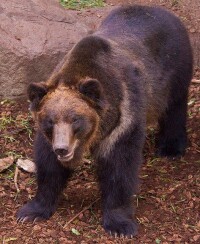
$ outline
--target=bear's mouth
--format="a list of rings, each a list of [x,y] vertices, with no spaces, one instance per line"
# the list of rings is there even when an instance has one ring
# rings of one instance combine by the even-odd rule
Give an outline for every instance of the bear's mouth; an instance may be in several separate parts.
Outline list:
[[[74,156],[74,151],[71,151],[71,152],[64,156],[60,156],[60,155],[57,156],[58,160],[62,162],[66,162],[72,160]]]

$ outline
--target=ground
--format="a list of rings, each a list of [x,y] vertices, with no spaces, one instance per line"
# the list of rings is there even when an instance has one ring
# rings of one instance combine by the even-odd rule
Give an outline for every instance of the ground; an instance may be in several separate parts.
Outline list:
[[[46,222],[42,222],[35,224],[29,223],[21,224],[17,224],[15,215],[17,210],[29,199],[35,195],[36,188],[35,175],[20,170],[18,175],[17,182],[20,192],[18,192],[14,183],[15,165],[0,174],[0,239],[1,243],[17,243],[21,244],[26,243],[58,243],[62,244],[69,243],[134,243],[138,244],[153,243],[159,244],[176,243],[199,243],[200,235],[199,204],[199,194],[200,184],[199,180],[200,170],[200,122],[200,84],[198,83],[200,79],[200,72],[196,70],[190,90],[190,96],[188,102],[188,130],[189,144],[185,156],[175,160],[155,157],[154,141],[155,129],[149,128],[144,152],[145,158],[140,174],[140,193],[134,198],[136,215],[139,226],[139,232],[138,236],[131,240],[126,240],[112,237],[105,233],[101,225],[101,210],[98,187],[95,177],[95,168],[92,161],[88,159],[84,161],[83,165],[77,169],[67,188],[60,199],[58,209],[51,219]],[[22,157],[32,159],[32,146],[34,134],[34,124],[28,111],[28,102],[2,100],[0,104],[0,159],[8,155],[13,155],[15,159]],[[115,4],[122,2],[116,0],[108,3]],[[84,13],[89,15],[90,11]],[[175,13],[179,13],[177,8]]]

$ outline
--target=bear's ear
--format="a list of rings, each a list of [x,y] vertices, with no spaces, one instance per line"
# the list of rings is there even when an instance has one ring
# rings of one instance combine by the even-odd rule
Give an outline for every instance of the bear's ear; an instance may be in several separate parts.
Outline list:
[[[48,91],[48,89],[47,85],[43,82],[39,82],[41,83],[31,83],[28,87],[27,91],[28,97],[31,103],[30,109],[33,111],[37,110],[39,106],[39,104],[42,99],[47,93]]]
[[[99,109],[103,109],[105,104],[103,92],[103,90],[102,86],[98,80],[94,79],[92,79],[88,78],[88,79],[81,80],[79,85],[79,89],[80,93],[84,95],[93,101],[95,104]]]

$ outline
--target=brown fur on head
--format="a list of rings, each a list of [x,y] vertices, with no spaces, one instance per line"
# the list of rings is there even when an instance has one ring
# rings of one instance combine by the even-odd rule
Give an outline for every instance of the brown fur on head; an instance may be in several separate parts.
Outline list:
[[[28,91],[28,95],[31,102],[31,109],[33,113],[40,131],[44,134],[46,138],[51,144],[54,151],[57,155],[59,161],[64,165],[68,167],[72,167],[80,162],[83,154],[93,143],[98,135],[99,125],[99,111],[103,109],[104,100],[103,95],[102,88],[99,82],[94,79],[86,78],[79,81],[77,85],[73,87],[68,87],[61,84],[53,90],[44,83],[34,83],[29,86]]]

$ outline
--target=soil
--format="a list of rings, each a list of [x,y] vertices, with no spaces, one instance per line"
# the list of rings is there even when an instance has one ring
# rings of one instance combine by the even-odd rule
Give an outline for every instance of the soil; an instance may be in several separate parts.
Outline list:
[[[134,199],[136,215],[139,226],[139,235],[133,239],[122,239],[109,236],[103,229],[101,225],[101,219],[102,213],[99,199],[100,195],[95,177],[95,169],[92,160],[88,159],[84,161],[82,165],[76,171],[60,199],[58,209],[54,215],[46,222],[17,224],[16,219],[16,211],[29,199],[35,195],[36,189],[35,174],[20,170],[16,181],[21,192],[17,192],[16,186],[14,182],[14,178],[16,170],[16,165],[11,166],[10,168],[0,174],[0,194],[1,198],[0,205],[0,239],[2,243],[35,243],[110,243],[133,243],[137,244],[154,243],[161,244],[174,243],[200,243],[199,194],[200,184],[199,180],[200,170],[200,95],[200,72],[196,70],[193,81],[190,88],[190,94],[188,102],[188,132],[189,144],[185,156],[179,159],[155,158],[154,140],[155,128],[149,128],[144,153],[145,157],[140,174],[141,181],[140,188],[140,192]],[[28,102],[24,101],[12,101],[4,100],[0,102],[0,159],[9,155],[13,155],[16,159],[21,157],[32,159],[32,147],[34,135],[34,124],[28,111]],[[90,11],[85,11],[82,18],[89,18]],[[115,5],[123,1],[111,0],[109,4]],[[177,8],[176,13],[182,15],[182,11]]]

